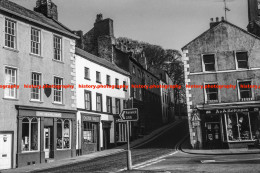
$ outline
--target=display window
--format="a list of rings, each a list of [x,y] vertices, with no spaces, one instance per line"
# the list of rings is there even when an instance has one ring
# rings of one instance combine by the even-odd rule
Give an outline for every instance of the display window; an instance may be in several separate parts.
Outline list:
[[[66,120],[58,119],[57,122],[57,149],[70,149],[71,145],[71,120],[67,120],[66,118]]]

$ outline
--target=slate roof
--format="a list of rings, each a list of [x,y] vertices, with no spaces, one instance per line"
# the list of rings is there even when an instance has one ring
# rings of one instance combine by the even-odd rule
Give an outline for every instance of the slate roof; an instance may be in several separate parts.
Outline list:
[[[76,47],[75,50],[75,54],[80,56],[84,58],[100,65],[117,72],[121,73],[121,74],[129,76],[130,74],[130,73],[120,68],[115,64],[106,60],[89,53],[81,49]]]
[[[213,29],[221,24],[225,23],[234,27],[242,31],[243,32],[252,36],[255,37],[255,38],[260,40],[260,37],[257,36],[241,28],[236,25],[233,24],[229,22],[224,20],[224,21],[219,22],[218,24],[211,28],[207,30],[197,37],[191,41],[183,47],[182,46],[182,50],[184,49],[193,42],[204,35],[211,30],[213,30]],[[260,22],[259,25],[260,27]]]
[[[3,11],[11,14],[17,17],[20,17],[31,22],[36,23],[43,26],[69,36],[71,37],[78,38],[77,36],[72,33],[72,31],[58,21],[55,20],[47,17],[40,13],[27,9],[26,8],[8,0],[0,0],[0,11]]]

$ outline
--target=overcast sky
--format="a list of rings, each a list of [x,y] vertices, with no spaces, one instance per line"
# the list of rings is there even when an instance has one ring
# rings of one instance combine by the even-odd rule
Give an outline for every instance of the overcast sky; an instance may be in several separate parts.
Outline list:
[[[116,37],[127,37],[138,40],[147,42],[153,44],[161,45],[163,48],[180,50],[184,45],[209,28],[210,18],[224,16],[224,5],[223,0],[52,0],[58,7],[59,21],[68,27],[73,30],[83,30],[84,33],[90,30],[93,26],[97,14],[102,13],[104,18],[110,18],[114,20],[114,31]],[[248,15],[247,0],[227,0],[227,4],[230,10],[227,17],[228,21],[245,29],[248,23]],[[32,10],[35,5],[37,0],[10,0]]]

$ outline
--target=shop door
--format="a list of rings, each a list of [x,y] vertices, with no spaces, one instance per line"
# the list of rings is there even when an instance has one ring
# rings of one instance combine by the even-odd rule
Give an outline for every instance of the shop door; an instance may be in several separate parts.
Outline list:
[[[220,123],[218,122],[209,122],[207,123],[206,124],[206,135],[207,145],[209,149],[214,149],[221,148],[221,143],[222,145],[221,138],[220,127]]]
[[[50,155],[50,128],[44,128],[44,146],[45,158],[48,159]]]
[[[82,152],[83,155],[86,154],[90,153],[95,152],[98,150],[98,123],[86,122],[82,122],[84,123],[84,127],[82,135],[83,135]]]
[[[12,156],[11,158],[12,150],[12,134],[0,134],[0,170],[5,169],[10,169],[12,167],[11,162]]]
[[[109,148],[110,140],[110,128],[103,128],[103,148],[104,150]]]

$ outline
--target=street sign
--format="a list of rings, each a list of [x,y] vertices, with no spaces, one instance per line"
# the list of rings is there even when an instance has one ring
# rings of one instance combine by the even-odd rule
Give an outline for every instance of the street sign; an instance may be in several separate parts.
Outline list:
[[[137,108],[134,108],[130,109],[125,109],[119,114],[121,115],[119,115],[122,120],[127,121],[138,121],[139,117],[138,113],[138,109]]]

